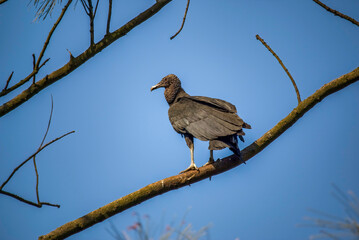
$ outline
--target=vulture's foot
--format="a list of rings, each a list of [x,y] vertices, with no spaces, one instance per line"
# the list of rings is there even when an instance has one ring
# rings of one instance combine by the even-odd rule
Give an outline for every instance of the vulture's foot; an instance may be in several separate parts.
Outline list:
[[[210,157],[208,162],[202,166],[206,166],[214,163],[215,162],[213,158],[214,157]]]
[[[188,171],[194,170],[198,170],[198,168],[195,164],[191,164],[188,168],[180,172],[180,174],[184,173]]]

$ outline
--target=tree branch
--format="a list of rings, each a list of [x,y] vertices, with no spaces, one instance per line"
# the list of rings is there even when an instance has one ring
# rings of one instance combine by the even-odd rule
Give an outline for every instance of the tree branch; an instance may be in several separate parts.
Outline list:
[[[261,41],[261,42],[273,55],[278,61],[284,70],[287,74],[291,81],[293,85],[297,96],[298,104],[301,102],[301,99],[299,91],[295,82],[293,78],[286,67],[285,66],[281,60],[278,56],[270,47],[257,33],[256,38],[257,40]]]
[[[0,4],[2,4],[8,1],[6,0],[0,0]]]
[[[330,8],[318,0],[312,0],[316,3],[322,7],[329,12],[333,13],[333,14],[349,21],[358,26],[359,26],[359,22],[356,20],[344,14],[343,14],[336,10]]]
[[[62,67],[49,74],[45,77],[38,81],[27,89],[12,99],[0,106],[0,117],[8,113],[28,100],[39,92],[60,79],[61,79],[76,69],[80,66],[105,48],[110,45],[115,41],[124,36],[134,28],[142,23],[154,15],[172,0],[160,0],[145,11],[141,13],[120,28],[113,32],[105,36],[102,40],[90,47],[77,57],[72,58],[71,60]],[[33,77],[31,75],[29,78]]]
[[[6,90],[12,77],[14,73],[14,71],[12,71],[12,72],[7,80],[6,84],[3,90],[2,91]]]
[[[0,93],[0,97],[5,95],[21,86],[27,82],[33,77],[35,77],[35,76],[41,68],[43,66],[44,66],[49,59],[45,60],[45,62],[41,64],[41,66],[39,66],[43,56],[51,38],[53,33],[58,25],[62,19],[65,13],[72,1],[73,0],[69,0],[63,9],[59,17],[53,26],[49,33],[47,38],[41,51],[38,59],[34,67],[33,66],[33,71],[25,78],[13,86],[7,89],[2,90]],[[33,58],[34,60],[34,55]]]
[[[184,16],[183,19],[182,24],[180,28],[174,35],[170,37],[170,40],[174,39],[182,30],[183,29],[187,14],[190,2],[190,0],[187,0],[187,3]]]
[[[55,142],[70,134],[74,133],[76,131],[71,131],[47,143],[30,156],[18,166],[16,167],[10,175],[0,187],[0,189],[1,191],[4,187],[10,180],[17,171],[27,162],[35,156],[45,148]]]
[[[68,1],[62,10],[62,11],[56,22],[54,24],[48,35],[46,40],[45,41],[44,45],[40,53],[36,63],[35,68],[36,69],[38,70],[40,63],[45,52],[52,36],[55,30],[61,21],[64,15],[72,1],[73,0],[68,0]]]
[[[110,30],[110,26],[112,11],[112,0],[109,0],[109,5],[108,16],[106,30],[106,34],[109,34]]]
[[[236,156],[232,155],[207,166],[199,167],[199,171],[191,171],[164,179],[148,185],[132,193],[112,202],[77,219],[67,223],[47,234],[39,237],[40,240],[57,239],[63,239],[88,228],[112,216],[143,202],[154,197],[175,189],[177,189],[227,171],[241,164],[241,162]],[[329,95],[340,90],[353,83],[359,80],[359,67],[352,71],[324,85],[313,94],[303,101],[298,104],[298,106],[270,130],[242,151],[243,160],[247,161],[261,151],[295,123],[299,119],[308,111],[323,99]]]
[[[27,200],[17,195],[6,191],[0,190],[0,194],[3,194],[9,196],[18,200],[27,204],[40,208],[44,205],[52,206],[55,207],[59,208],[60,206],[61,205],[52,204],[47,202],[43,202],[37,203]]]

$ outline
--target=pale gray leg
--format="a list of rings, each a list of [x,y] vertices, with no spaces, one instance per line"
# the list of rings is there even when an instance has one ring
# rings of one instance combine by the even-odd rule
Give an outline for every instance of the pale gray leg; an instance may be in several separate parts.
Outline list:
[[[210,150],[210,156],[209,160],[204,166],[214,163],[213,152],[213,150]]]
[[[188,137],[186,136],[185,138],[186,142],[190,149],[191,157],[191,162],[190,166],[186,169],[180,172],[181,173],[182,173],[192,170],[196,170],[198,169],[194,162],[194,150],[193,137]]]

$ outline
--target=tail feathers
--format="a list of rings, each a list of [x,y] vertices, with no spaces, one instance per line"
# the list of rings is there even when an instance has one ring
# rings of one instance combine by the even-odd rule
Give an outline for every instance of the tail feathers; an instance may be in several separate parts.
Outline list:
[[[252,129],[251,125],[250,125],[247,123],[243,123],[242,127],[248,129]]]

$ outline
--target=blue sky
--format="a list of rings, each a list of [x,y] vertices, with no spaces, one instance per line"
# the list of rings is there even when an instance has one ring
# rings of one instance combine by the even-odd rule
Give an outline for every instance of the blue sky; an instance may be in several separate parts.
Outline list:
[[[279,55],[293,76],[304,99],[325,83],[351,71],[359,65],[359,31],[358,27],[325,11],[312,1],[277,0],[229,1],[202,0],[192,1],[183,31],[173,40],[168,39],[179,29],[186,4],[186,0],[174,0],[153,17],[107,48],[69,75],[44,90],[24,104],[0,119],[0,182],[4,181],[14,168],[37,149],[45,132],[51,105],[51,94],[54,99],[54,113],[48,141],[72,130],[76,132],[41,152],[37,158],[40,175],[40,200],[61,204],[61,209],[46,207],[38,209],[5,196],[0,196],[0,239],[13,240],[34,239],[64,224],[155,181],[177,174],[190,164],[190,152],[183,139],[171,127],[167,113],[168,107],[161,90],[150,93],[150,87],[160,81],[166,74],[174,73],[181,79],[183,88],[190,94],[224,99],[236,105],[239,115],[254,128],[246,131],[246,143],[238,145],[242,149],[257,139],[288,114],[297,104],[294,89],[285,73],[276,60],[254,36],[258,33]],[[305,216],[317,216],[307,210],[313,208],[340,216],[345,216],[341,206],[331,194],[333,182],[345,191],[351,190],[359,194],[359,153],[357,136],[359,132],[359,85],[356,83],[328,97],[310,111],[266,149],[242,166],[208,180],[156,197],[76,235],[68,239],[113,239],[106,230],[111,222],[122,230],[134,222],[133,211],[150,215],[154,222],[159,222],[163,215],[169,221],[180,218],[191,208],[186,218],[197,229],[211,223],[210,235],[212,240],[255,239],[306,239],[320,229],[299,226]],[[38,55],[49,30],[59,15],[60,7],[45,21],[33,22],[35,11],[32,6],[17,0],[11,0],[0,6],[0,88],[4,86],[11,71],[15,71],[12,82],[21,79],[32,71],[32,53]],[[39,74],[38,79],[64,65],[69,59],[67,48],[75,56],[83,52],[89,45],[88,20],[79,3],[75,9],[71,6],[54,34],[44,58],[52,58]],[[138,0],[134,1],[113,1],[112,31],[152,5],[155,1]],[[35,201],[35,176],[32,164],[28,162],[4,189]],[[327,0],[326,4],[358,20],[359,2],[354,0],[337,1]],[[100,3],[95,28],[95,41],[101,39],[105,32],[107,6],[105,1]],[[201,167],[209,158],[208,143],[197,140],[195,144],[195,163]],[[28,84],[18,91],[0,99],[1,105],[26,88]],[[215,158],[227,156],[232,153],[228,149],[215,152]]]

